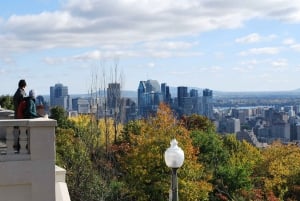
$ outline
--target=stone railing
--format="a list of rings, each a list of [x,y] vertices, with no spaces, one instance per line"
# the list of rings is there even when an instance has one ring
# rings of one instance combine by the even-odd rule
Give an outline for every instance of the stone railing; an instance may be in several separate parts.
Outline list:
[[[33,147],[40,146],[35,143],[41,143],[36,141],[42,136],[45,136],[42,138],[47,139],[47,135],[44,130],[45,128],[49,129],[50,128],[55,129],[56,121],[48,119],[40,118],[39,119],[25,120],[26,119],[20,120],[0,120],[0,162],[7,161],[30,160]],[[54,140],[49,146],[49,144],[46,146],[54,147]],[[32,135],[38,135],[37,137],[33,137]],[[56,154],[52,152],[53,156]]]
[[[0,196],[0,200],[27,201],[52,201],[56,200],[55,195],[55,171],[55,131],[56,121],[51,119],[41,118],[35,119],[14,119],[0,120]]]
[[[0,139],[0,162],[3,161],[7,161],[12,160],[10,161],[19,160],[29,160],[30,158],[30,127],[24,126],[8,126],[3,129],[5,131],[2,135]]]

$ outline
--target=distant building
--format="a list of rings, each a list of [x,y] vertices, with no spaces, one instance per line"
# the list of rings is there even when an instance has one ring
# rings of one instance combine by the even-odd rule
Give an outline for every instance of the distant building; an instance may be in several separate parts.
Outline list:
[[[49,113],[49,105],[45,100],[43,96],[39,95],[40,96],[37,96],[35,100],[37,111],[38,114],[42,116],[44,116],[44,115]]]
[[[127,121],[135,120],[137,117],[137,111],[136,104],[132,99],[128,98],[122,98],[121,101],[120,119],[120,122],[125,123],[129,122]]]
[[[151,114],[156,113],[158,106],[163,100],[163,95],[162,95],[159,83],[155,80],[149,80],[145,81],[140,81],[138,88],[138,114],[142,117],[146,117]]]
[[[237,132],[236,136],[238,140],[242,141],[244,140],[253,145],[254,146],[258,147],[259,148],[264,148],[268,147],[268,144],[266,143],[259,142],[256,137],[252,130],[248,131],[246,130],[241,131]]]
[[[274,124],[271,125],[271,133],[270,138],[274,140],[280,139],[282,142],[286,142],[290,141],[290,124],[282,122]]]
[[[213,118],[213,91],[208,89],[204,89],[203,91],[202,104],[203,109],[202,110],[203,115],[211,119]]]
[[[120,107],[121,94],[120,83],[109,83],[107,90],[107,105],[109,109],[115,109],[119,107]]]
[[[190,97],[185,97],[184,99],[183,97],[182,107],[179,108],[182,113],[182,114],[179,115],[185,114],[183,115],[191,115],[193,110],[193,105],[192,98]]]
[[[250,109],[238,109],[234,108],[236,109],[232,109],[232,115],[235,119],[236,118],[240,119],[240,122],[243,124],[250,118],[252,110]]]
[[[187,96],[188,98],[188,88],[184,86],[181,86],[177,87],[177,92],[178,104],[178,108],[183,108],[184,106],[184,100]]]
[[[240,131],[240,120],[235,118],[231,118],[227,120],[227,127],[226,129],[227,133],[236,133]]]
[[[90,104],[88,99],[82,98],[73,98],[72,101],[72,109],[73,111],[77,111],[80,114],[87,114],[91,113],[91,109]]]
[[[198,97],[198,90],[194,89],[191,89],[190,92],[190,97]]]
[[[66,86],[61,85],[63,84],[57,83],[59,84],[55,84],[55,86],[51,86],[50,89],[50,106],[52,107],[59,106],[63,108],[67,111],[71,110],[72,106],[71,105],[71,101],[70,97],[68,93],[68,87]]]
[[[169,85],[168,87],[166,83],[162,83],[161,86],[161,91],[163,99],[163,103],[164,102],[169,105],[173,104],[172,103],[171,94],[170,95],[170,90]]]
[[[194,89],[191,89],[190,92],[190,96],[192,103],[192,107],[191,114],[200,114],[201,109],[202,105],[202,102],[199,96],[198,95],[198,90]]]

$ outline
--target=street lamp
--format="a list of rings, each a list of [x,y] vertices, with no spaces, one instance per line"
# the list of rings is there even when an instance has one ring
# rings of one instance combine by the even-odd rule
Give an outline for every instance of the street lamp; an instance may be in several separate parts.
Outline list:
[[[179,147],[178,146],[177,147],[178,143],[176,139],[172,139],[170,143],[172,145],[165,151],[164,156],[166,164],[169,168],[172,168],[172,173],[171,188],[172,192],[171,196],[170,201],[178,201],[178,192],[177,173],[177,169],[181,167],[184,161],[184,154],[183,150]]]

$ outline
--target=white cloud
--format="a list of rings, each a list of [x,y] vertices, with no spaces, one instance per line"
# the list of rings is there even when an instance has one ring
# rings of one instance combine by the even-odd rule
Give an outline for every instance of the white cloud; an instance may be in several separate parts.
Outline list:
[[[287,38],[283,40],[282,43],[282,44],[287,45],[291,45],[295,44],[295,40],[292,38]]]
[[[279,60],[272,61],[271,64],[274,70],[277,72],[279,71],[280,72],[287,70],[288,66],[288,61],[285,59],[277,59]]]
[[[154,68],[155,67],[155,63],[151,62],[146,65],[150,68]]]
[[[300,64],[298,67],[297,65],[294,69],[295,72],[300,72]]]
[[[253,43],[261,41],[261,39],[262,39],[260,35],[256,33],[251,33],[253,34],[250,34],[246,36],[239,38],[236,39],[235,42],[240,43]]]
[[[145,48],[152,49],[159,49],[176,50],[181,50],[190,48],[198,44],[194,42],[192,43],[181,41],[155,41],[153,42],[146,42],[144,45]]]
[[[242,56],[255,55],[260,55],[264,54],[273,55],[278,54],[280,52],[280,48],[278,47],[265,47],[261,48],[252,48],[246,51],[243,51],[238,54]]]
[[[158,0],[117,0],[113,1],[99,0],[66,0],[60,9],[52,12],[44,12],[36,14],[18,15],[12,15],[7,20],[2,18],[0,38],[0,51],[4,51],[13,52],[18,50],[29,51],[32,49],[37,49],[61,47],[92,47],[115,46],[131,44],[153,40],[162,40],[174,38],[180,36],[185,36],[194,35],[203,32],[218,29],[236,28],[242,26],[245,21],[256,17],[265,18],[277,19],[290,22],[300,22],[300,4],[295,1],[287,3],[283,0],[274,1],[272,0],[243,2],[236,0],[221,1],[219,0],[174,0],[176,1],[166,0],[162,1]],[[261,40],[259,34],[255,33],[247,37],[243,41],[253,42]],[[187,45],[189,44],[164,44],[171,48],[177,48],[178,45]]]
[[[190,74],[190,72],[186,71],[172,71],[174,72],[169,72],[172,74],[176,76],[181,76]]]
[[[216,72],[220,72],[223,68],[219,66],[213,66],[209,68],[209,71],[215,73]]]
[[[256,65],[260,62],[255,59],[252,59],[254,60],[244,61],[240,62],[241,65]]]
[[[12,57],[8,56],[2,56],[4,55],[0,56],[0,61],[1,61],[6,64],[15,64],[15,61]]]
[[[290,46],[293,50],[298,51],[300,51],[300,44],[298,43],[296,44],[294,44]]]
[[[284,67],[288,65],[287,60],[285,59],[280,59],[272,62],[272,66],[277,67]]]
[[[0,68],[0,74],[5,74],[6,72],[6,70],[2,68]]]
[[[253,71],[254,67],[255,66],[249,65],[247,66],[243,66],[231,68],[235,71],[236,71],[244,73],[248,73],[252,71]]]
[[[246,36],[235,39],[235,42],[238,43],[245,43],[243,44],[248,43],[248,44],[250,43],[254,43],[266,41],[271,41],[277,38],[277,35],[276,34],[272,34],[267,36],[261,36],[261,35],[257,33],[254,33],[250,34]]]

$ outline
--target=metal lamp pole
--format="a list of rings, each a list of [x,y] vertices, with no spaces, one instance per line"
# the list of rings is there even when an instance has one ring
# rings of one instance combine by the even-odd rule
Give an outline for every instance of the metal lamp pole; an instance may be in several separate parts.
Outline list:
[[[172,201],[178,201],[178,189],[177,174],[177,169],[179,168],[172,168],[172,178],[171,182],[172,196]]]
[[[173,139],[170,144],[172,145],[166,150],[164,155],[165,157],[165,159],[166,165],[172,169],[172,175],[171,184],[171,188],[172,192],[169,199],[171,201],[178,201],[178,190],[177,173],[178,167],[179,169],[182,165],[184,160],[184,154],[183,150],[179,147],[177,146],[178,142],[177,143],[176,139]]]

